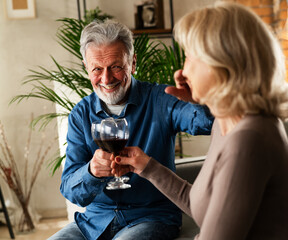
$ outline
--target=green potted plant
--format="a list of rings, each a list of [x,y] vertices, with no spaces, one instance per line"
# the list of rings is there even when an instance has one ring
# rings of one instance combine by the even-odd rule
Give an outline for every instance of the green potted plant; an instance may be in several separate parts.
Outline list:
[[[80,99],[92,93],[93,89],[87,76],[87,72],[82,64],[82,57],[80,53],[80,46],[79,42],[82,29],[89,23],[95,19],[102,20],[113,17],[104,13],[98,8],[88,12],[83,20],[68,18],[58,19],[62,24],[59,28],[56,34],[59,44],[73,55],[78,60],[73,63],[73,67],[67,67],[62,65],[55,59],[51,57],[55,65],[55,70],[48,69],[39,65],[37,70],[30,70],[30,74],[24,79],[23,84],[33,86],[32,90],[28,93],[15,96],[10,103],[16,102],[18,103],[25,99],[36,98],[47,100],[61,107],[62,111],[47,113],[36,117],[32,122],[33,127],[37,125],[43,128],[55,118],[67,118],[70,112],[77,102],[70,97],[66,92],[59,93],[53,86],[57,85],[64,86],[71,93]],[[174,40],[172,46],[167,46],[163,43],[155,40],[153,42],[147,35],[143,34],[135,39],[134,44],[135,52],[137,56],[137,63],[136,70],[134,77],[142,81],[154,82],[174,85],[173,75],[176,70],[182,68],[184,63],[184,52]],[[52,162],[52,175],[59,168],[63,159],[65,159],[65,154],[63,153]]]

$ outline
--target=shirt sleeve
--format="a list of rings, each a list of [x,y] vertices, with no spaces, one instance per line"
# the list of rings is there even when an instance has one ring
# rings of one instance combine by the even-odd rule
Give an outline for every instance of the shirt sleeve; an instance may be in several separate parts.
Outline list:
[[[144,169],[140,175],[148,180],[161,192],[176,205],[184,212],[188,215],[191,216],[190,204],[190,200],[189,195],[192,185],[175,174],[175,173],[152,158],[151,158],[145,169]]]
[[[201,231],[196,239],[203,240],[221,240],[226,239],[241,240],[246,239],[250,228],[256,216],[258,210],[268,181],[271,176],[273,167],[269,163],[269,151],[265,150],[270,148],[264,136],[263,137],[252,131],[240,131],[231,138],[229,138],[229,142],[218,157],[216,166],[212,175],[211,184],[209,187],[211,193],[211,197],[201,226]]]
[[[198,104],[194,104],[186,102],[179,100],[175,97],[165,93],[164,90],[159,94],[159,98],[156,102],[162,102],[163,106],[163,116],[165,116],[166,111],[170,113],[171,120],[169,119],[171,122],[175,132],[186,132],[192,135],[210,135],[212,126],[214,121],[214,117],[207,106]]]
[[[105,178],[97,178],[92,175],[89,171],[89,167],[90,161],[93,155],[87,146],[84,132],[81,121],[81,118],[72,112],[68,118],[68,123],[67,144],[65,166],[62,174],[60,190],[63,196],[73,203],[78,205],[84,207],[90,204],[97,195],[102,192],[106,184]]]

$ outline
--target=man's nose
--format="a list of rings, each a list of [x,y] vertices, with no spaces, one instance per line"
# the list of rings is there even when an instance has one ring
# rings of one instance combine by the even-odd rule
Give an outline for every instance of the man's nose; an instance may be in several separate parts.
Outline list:
[[[107,85],[112,81],[113,77],[112,73],[111,72],[108,68],[104,68],[102,74],[101,78],[101,82],[105,84],[106,85]]]

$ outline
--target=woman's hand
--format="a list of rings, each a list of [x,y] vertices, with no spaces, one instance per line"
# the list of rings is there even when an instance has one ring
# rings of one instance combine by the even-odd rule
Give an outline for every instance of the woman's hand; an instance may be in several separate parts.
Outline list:
[[[178,70],[174,73],[174,77],[176,85],[176,87],[172,86],[166,87],[165,92],[178,98],[178,99],[183,101],[195,103],[192,98],[192,94],[191,90],[186,81],[188,80],[182,75],[183,70],[181,69],[179,70]]]
[[[112,168],[112,173],[118,176],[121,176],[129,172],[133,172],[137,174],[139,174],[144,170],[150,159],[150,157],[143,152],[139,147],[127,147],[121,152],[121,156],[117,156],[115,157],[115,161],[113,161],[111,166]]]

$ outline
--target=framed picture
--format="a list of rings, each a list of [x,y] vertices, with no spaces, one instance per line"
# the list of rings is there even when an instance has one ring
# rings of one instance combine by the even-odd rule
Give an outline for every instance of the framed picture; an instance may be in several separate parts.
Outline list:
[[[137,9],[135,17],[136,29],[144,29],[155,28],[157,29],[164,28],[163,9],[163,0],[149,0],[151,1],[146,1],[142,4],[137,5]]]
[[[151,3],[147,3],[143,5],[142,4],[142,9],[141,16],[143,23],[143,28],[152,28],[156,27],[156,9],[155,4]]]
[[[35,0],[3,0],[4,2],[4,10],[8,19],[18,19],[35,18],[36,16]]]

